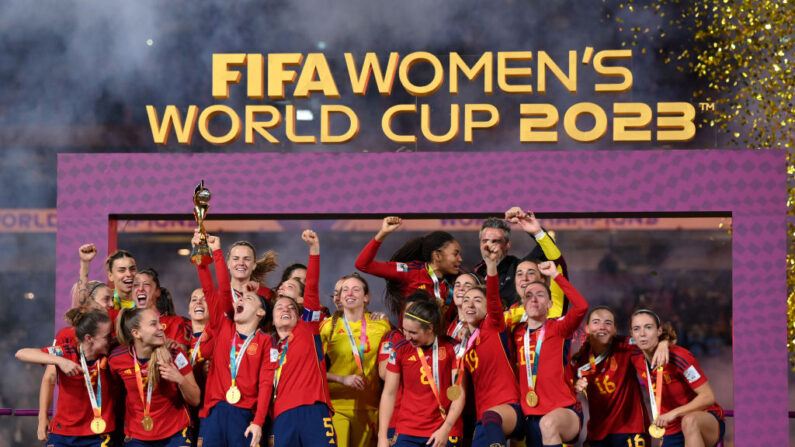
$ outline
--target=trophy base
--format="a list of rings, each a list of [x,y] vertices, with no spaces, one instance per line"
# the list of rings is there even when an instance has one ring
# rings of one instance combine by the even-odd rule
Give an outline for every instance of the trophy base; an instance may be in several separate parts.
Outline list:
[[[212,254],[207,243],[203,243],[193,247],[190,257],[190,262],[198,266],[204,266],[208,265],[212,263]]]

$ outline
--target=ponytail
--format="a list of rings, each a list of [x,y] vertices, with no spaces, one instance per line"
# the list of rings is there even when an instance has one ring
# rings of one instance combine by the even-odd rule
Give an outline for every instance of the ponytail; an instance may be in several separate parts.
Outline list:
[[[404,318],[412,319],[425,329],[431,329],[437,335],[442,335],[441,310],[439,306],[436,302],[428,301],[416,301],[403,314]]]
[[[64,318],[75,330],[75,334],[78,340],[82,342],[86,335],[96,335],[99,324],[106,322],[110,322],[110,319],[106,313],[97,309],[88,309],[79,307],[75,307],[66,312]]]
[[[263,256],[263,257],[255,261],[255,267],[251,275],[250,280],[263,284],[266,274],[276,269],[279,265],[276,261],[277,253],[273,251],[268,251]],[[235,247],[242,246],[249,248],[252,252],[253,257],[256,259],[256,250],[252,243],[244,240],[233,242],[227,251],[226,257],[227,261],[231,256],[231,252]]]
[[[439,250],[447,243],[456,240],[450,233],[443,231],[433,231],[421,237],[417,237],[410,239],[392,255],[389,262],[421,262],[426,263],[431,261],[433,252]],[[401,283],[393,281],[387,281],[385,296],[385,303],[388,310],[395,315],[399,315],[401,311],[401,304],[404,297],[401,291]]]

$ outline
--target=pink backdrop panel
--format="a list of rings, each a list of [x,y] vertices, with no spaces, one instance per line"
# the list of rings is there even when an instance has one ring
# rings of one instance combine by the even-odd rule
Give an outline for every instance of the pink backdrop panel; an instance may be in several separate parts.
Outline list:
[[[123,214],[192,214],[191,192],[202,178],[213,193],[210,214],[264,214],[275,217],[293,214],[338,215],[342,214],[473,213],[499,213],[517,203],[542,213],[730,212],[733,219],[733,278],[734,376],[741,379],[734,383],[735,436],[737,446],[787,445],[789,430],[787,413],[786,286],[786,172],[784,151],[693,151],[608,151],[350,154],[332,153],[294,154],[265,153],[179,154],[60,154],[58,160],[58,214],[56,284],[56,315],[63,315],[69,304],[67,292],[78,275],[77,248],[87,240],[96,243],[101,254],[107,253],[108,216]],[[94,262],[91,278],[103,278],[101,262]]]

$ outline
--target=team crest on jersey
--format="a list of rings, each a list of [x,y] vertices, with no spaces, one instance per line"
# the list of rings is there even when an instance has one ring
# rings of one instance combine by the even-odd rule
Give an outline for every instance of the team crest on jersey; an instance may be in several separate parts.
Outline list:
[[[52,355],[60,357],[64,356],[63,355],[63,351],[61,347],[57,346],[52,346],[47,348],[49,354]]]
[[[684,376],[688,381],[689,383],[693,383],[701,378],[701,376],[694,366],[690,365],[684,372]]]
[[[256,342],[252,342],[248,347],[246,351],[247,354],[252,356],[256,354],[257,353],[258,345]]]
[[[396,263],[396,268],[398,272],[408,272],[409,269],[407,264],[405,263]]]
[[[438,359],[441,361],[446,359],[446,356],[447,354],[445,349],[440,349],[438,352]]]

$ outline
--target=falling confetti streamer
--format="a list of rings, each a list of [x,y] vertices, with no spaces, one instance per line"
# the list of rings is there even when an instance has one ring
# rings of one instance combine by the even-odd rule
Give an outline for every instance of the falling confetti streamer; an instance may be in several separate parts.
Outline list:
[[[714,104],[714,110],[702,118],[701,126],[717,128],[728,136],[732,146],[756,149],[787,149],[787,208],[789,216],[795,215],[795,144],[793,95],[795,91],[795,74],[792,66],[795,36],[792,31],[793,0],[707,0],[699,2],[687,2],[679,0],[655,0],[641,7],[634,5],[632,0],[603,1],[606,7],[606,20],[615,24],[623,40],[622,46],[653,48],[667,64],[673,64],[678,71],[695,75],[702,84],[693,94],[693,99]],[[787,280],[788,290],[788,347],[791,367],[795,370],[795,226],[791,222],[788,226]],[[635,23],[649,25],[649,11],[657,17],[656,27],[640,29]],[[692,36],[673,45],[668,36]]]

